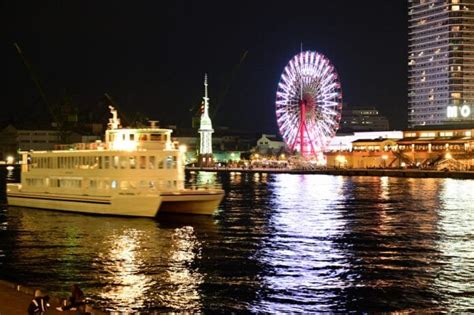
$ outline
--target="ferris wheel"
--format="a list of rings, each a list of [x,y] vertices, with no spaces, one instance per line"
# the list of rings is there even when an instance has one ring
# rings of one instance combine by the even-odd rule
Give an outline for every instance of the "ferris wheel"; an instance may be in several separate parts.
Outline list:
[[[304,51],[294,56],[289,62],[282,73],[276,94],[276,116],[280,132],[285,142],[291,150],[299,152],[301,156],[309,157],[321,154],[335,135],[339,125],[342,107],[342,95],[341,86],[335,68],[325,56],[317,52],[311,51]]]

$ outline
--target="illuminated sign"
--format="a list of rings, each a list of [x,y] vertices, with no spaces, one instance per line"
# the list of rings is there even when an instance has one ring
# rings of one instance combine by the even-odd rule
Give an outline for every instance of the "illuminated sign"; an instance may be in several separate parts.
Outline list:
[[[459,118],[457,117],[468,118],[471,114],[471,110],[469,105],[464,105],[460,107],[458,106],[448,106],[447,109],[447,117],[450,118]]]

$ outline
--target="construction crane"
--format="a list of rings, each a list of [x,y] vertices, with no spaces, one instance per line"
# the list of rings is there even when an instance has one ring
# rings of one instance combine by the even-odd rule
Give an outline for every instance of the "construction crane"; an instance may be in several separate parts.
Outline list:
[[[241,56],[239,63],[236,64],[232,70],[226,82],[227,83],[221,95],[219,96],[218,101],[210,114],[211,119],[214,119],[220,107],[229,91],[235,76],[236,76],[241,67],[245,60],[249,50],[245,50]],[[199,122],[202,111],[203,106],[203,102],[199,102],[189,109],[190,112],[193,112],[192,125],[195,128],[199,127]]]
[[[54,105],[49,101],[38,77],[32,68],[19,45],[17,43],[13,43],[22,61],[37,89],[44,104],[47,108],[50,115],[59,133],[59,141],[64,143],[68,134],[66,123],[69,122],[77,122],[77,116],[71,117],[74,116],[69,113],[62,112],[64,106],[69,106],[71,102],[69,97],[65,96],[62,101]]]
[[[21,58],[23,63],[29,74],[31,79],[34,83],[40,95],[41,99],[46,107],[47,107],[50,114],[54,121],[58,121],[57,113],[53,110],[53,107],[48,100],[45,93],[43,88],[37,76],[33,70],[30,64],[24,55],[22,51],[22,50],[17,43],[12,44],[14,45],[18,53]]]

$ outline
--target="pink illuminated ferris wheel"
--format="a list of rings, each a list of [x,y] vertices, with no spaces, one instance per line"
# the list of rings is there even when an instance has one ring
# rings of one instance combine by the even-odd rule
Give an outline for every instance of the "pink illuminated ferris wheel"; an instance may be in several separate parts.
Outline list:
[[[304,51],[293,57],[286,66],[281,76],[276,95],[276,111],[277,121],[281,135],[291,150],[299,152],[303,156],[315,156],[323,151],[335,135],[339,125],[342,107],[342,95],[341,86],[335,68],[325,56],[317,52],[309,51]]]

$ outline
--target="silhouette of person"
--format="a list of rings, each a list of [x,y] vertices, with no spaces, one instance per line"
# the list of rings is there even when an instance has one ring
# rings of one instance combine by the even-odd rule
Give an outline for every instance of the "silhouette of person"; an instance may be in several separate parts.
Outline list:
[[[60,307],[55,308],[60,311],[65,311],[79,308],[84,306],[85,304],[84,298],[84,294],[77,284],[73,284],[71,292],[71,296],[69,298],[69,302],[66,306]]]
[[[43,293],[39,290],[35,290],[35,296],[31,302],[30,303],[27,310],[28,314],[29,315],[43,315],[49,307],[50,306],[49,301],[49,296],[47,295],[43,296]]]

